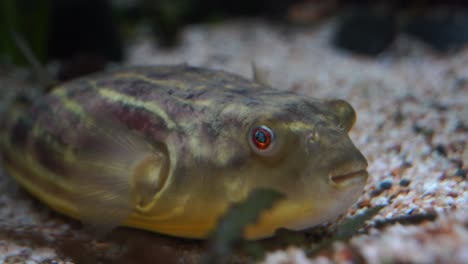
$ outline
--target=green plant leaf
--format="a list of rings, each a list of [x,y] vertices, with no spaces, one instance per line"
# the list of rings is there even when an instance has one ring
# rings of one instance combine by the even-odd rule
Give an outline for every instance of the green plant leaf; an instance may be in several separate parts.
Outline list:
[[[209,250],[204,259],[203,263],[209,264],[213,263],[222,263],[227,260],[236,246],[239,245],[243,238],[244,233],[247,226],[256,222],[263,211],[272,207],[277,202],[285,197],[281,192],[268,189],[256,189],[250,193],[250,194],[245,200],[233,205],[221,219],[216,229],[212,234],[211,238],[209,241]]]
[[[377,206],[367,210],[363,213],[347,219],[344,222],[337,226],[336,230],[333,236],[312,247],[306,251],[307,255],[312,256],[331,245],[336,241],[344,241],[348,240],[357,234],[358,234],[360,229],[364,227],[366,221],[374,217],[384,206]]]

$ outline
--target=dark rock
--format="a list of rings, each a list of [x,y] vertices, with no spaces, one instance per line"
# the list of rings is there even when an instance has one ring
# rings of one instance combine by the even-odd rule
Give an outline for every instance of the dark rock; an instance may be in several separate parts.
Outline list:
[[[395,21],[393,14],[387,13],[380,14],[371,11],[371,9],[365,8],[353,8],[342,17],[337,27],[335,35],[333,39],[333,44],[342,49],[364,55],[374,56],[377,55],[386,49],[391,44],[394,39],[396,34]]]
[[[464,47],[468,42],[468,10],[460,10],[460,6],[457,10],[446,9],[448,10],[435,9],[429,13],[415,16],[411,18],[403,29],[403,31],[426,43],[434,49],[440,52],[448,52],[457,51]]]

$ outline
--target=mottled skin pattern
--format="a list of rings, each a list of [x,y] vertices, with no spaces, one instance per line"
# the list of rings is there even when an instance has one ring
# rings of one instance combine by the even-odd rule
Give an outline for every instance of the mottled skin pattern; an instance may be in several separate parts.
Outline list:
[[[246,238],[257,238],[271,236],[277,228],[303,229],[337,217],[357,199],[365,183],[367,162],[346,134],[355,122],[355,113],[349,104],[340,100],[323,101],[309,98],[290,92],[276,90],[232,74],[181,65],[122,69],[73,81],[56,88],[48,95],[36,100],[32,105],[17,103],[1,120],[0,148],[6,169],[29,191],[54,209],[78,219],[108,226],[125,225],[183,237],[204,238],[214,227],[218,218],[231,203],[245,198],[252,189],[262,187],[274,189],[286,194],[287,198],[261,217],[259,223],[247,229]],[[275,132],[274,145],[266,152],[259,152],[250,144],[252,127],[266,125]]]

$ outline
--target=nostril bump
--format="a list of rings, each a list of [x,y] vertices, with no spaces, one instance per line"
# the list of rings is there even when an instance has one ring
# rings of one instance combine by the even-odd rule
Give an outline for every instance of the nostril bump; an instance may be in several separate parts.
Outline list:
[[[327,102],[327,104],[333,111],[337,116],[339,120],[341,125],[344,129],[346,131],[350,131],[354,124],[356,120],[356,113],[353,107],[347,102],[343,100],[332,100]]]

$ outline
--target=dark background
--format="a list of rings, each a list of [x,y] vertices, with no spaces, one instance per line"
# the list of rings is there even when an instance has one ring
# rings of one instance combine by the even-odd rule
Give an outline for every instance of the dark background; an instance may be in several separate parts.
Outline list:
[[[126,41],[133,39],[145,27],[154,39],[155,44],[169,49],[178,43],[179,32],[188,24],[197,23],[213,23],[235,18],[264,18],[273,23],[289,24],[294,27],[312,26],[330,17],[338,16],[336,32],[330,43],[340,49],[368,56],[375,56],[388,49],[397,34],[408,34],[426,43],[437,52],[450,54],[464,47],[468,39],[467,27],[468,21],[467,2],[462,0],[442,1],[362,1],[331,0],[327,1],[309,0],[247,0],[229,1],[207,0],[122,0],[118,1],[102,0],[0,0],[0,63],[23,65],[29,65],[12,36],[16,34],[21,37],[41,63],[59,62],[60,68],[57,79],[69,79],[81,74],[101,70],[109,61],[120,62],[125,58],[124,48]]]

